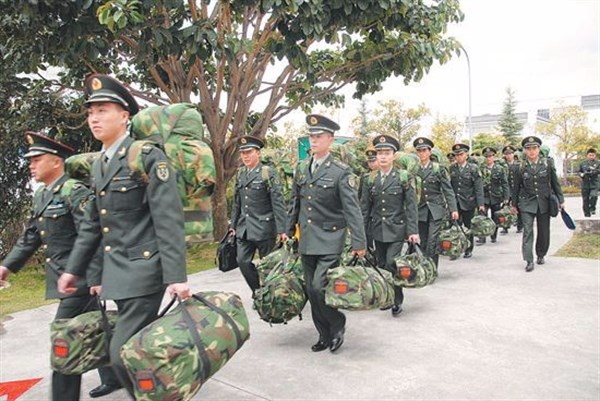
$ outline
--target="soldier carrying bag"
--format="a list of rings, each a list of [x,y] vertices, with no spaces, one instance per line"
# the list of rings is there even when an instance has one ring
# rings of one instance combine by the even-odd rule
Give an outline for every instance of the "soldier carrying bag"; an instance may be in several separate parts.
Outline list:
[[[505,205],[499,210],[494,213],[497,222],[499,226],[503,228],[508,229],[516,222],[517,216],[509,205]]]
[[[175,297],[160,314],[158,319],[141,330],[128,340],[121,349],[120,354],[123,362],[134,385],[135,399],[139,401],[170,400],[186,401],[191,399],[204,383],[228,361],[249,337],[249,326],[247,316],[239,296],[231,293],[217,292],[200,292],[184,302]],[[180,303],[170,312],[165,314],[177,299]]]
[[[109,352],[109,346],[111,334],[115,326],[118,315],[117,311],[107,311],[105,305],[98,297],[94,297],[89,302],[97,302],[100,309],[81,314],[73,318],[57,319],[50,324],[51,348],[50,362],[52,370],[68,375],[76,375],[105,366],[110,363]]]
[[[225,272],[238,268],[237,261],[237,247],[236,238],[234,234],[233,235],[233,230],[229,230],[219,243],[216,254],[217,264],[220,271]]]
[[[394,276],[394,285],[407,288],[420,288],[433,283],[436,279],[438,275],[437,267],[432,259],[423,254],[418,244],[410,244],[406,254],[395,258],[395,262],[397,270]]]
[[[493,235],[496,228],[496,224],[491,218],[487,216],[482,214],[478,214],[472,218],[471,223],[471,234],[478,237],[485,237]]]
[[[443,256],[458,257],[471,245],[467,233],[455,220],[450,227],[441,231],[438,237],[438,253]]]

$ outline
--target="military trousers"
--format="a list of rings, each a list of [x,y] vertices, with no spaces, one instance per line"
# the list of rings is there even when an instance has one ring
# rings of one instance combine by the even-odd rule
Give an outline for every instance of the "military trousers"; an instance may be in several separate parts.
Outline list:
[[[130,380],[120,355],[120,349],[131,337],[143,328],[154,321],[157,317],[164,293],[164,290],[155,293],[143,296],[119,300],[114,300],[118,308],[118,318],[113,333],[110,344],[110,358],[113,369],[117,376],[121,385],[123,385],[132,397],[134,394],[134,385]]]
[[[339,266],[340,255],[335,254],[333,255],[301,255],[301,260],[304,270],[304,275],[308,298],[310,303],[313,322],[319,334],[320,341],[328,342],[345,328],[346,317],[343,313],[336,309],[325,304],[325,291],[327,284],[327,270]]]
[[[252,241],[242,238],[237,238],[237,261],[243,276],[248,285],[253,292],[260,287],[259,279],[257,269],[253,261],[257,249],[261,259],[273,250],[275,243],[275,238],[262,241]]]
[[[426,256],[430,257],[434,261],[437,267],[439,258],[437,244],[439,235],[441,231],[443,223],[443,219],[434,220],[430,210],[427,215],[427,220],[421,221],[418,222],[419,235],[421,242],[421,248]]]
[[[598,191],[594,188],[586,188],[582,187],[581,189],[583,206],[584,216],[589,217],[595,213],[596,209],[597,199],[598,199],[597,194]]]
[[[496,225],[494,232],[491,236],[492,239],[496,239],[499,227],[499,223],[495,212],[499,211],[501,208],[501,204],[499,203],[497,204],[485,204],[485,215],[492,218],[492,219]]]
[[[540,213],[538,209],[537,213],[522,212],[523,225],[522,248],[522,252],[523,260],[527,262],[533,262],[533,240],[534,236],[533,229],[534,220],[536,220],[537,230],[537,237],[535,243],[535,252],[538,257],[544,257],[547,253],[550,241],[550,217],[549,213]]]
[[[404,241],[392,242],[382,242],[375,240],[375,251],[377,258],[378,267],[388,270],[394,275],[396,274],[395,258],[401,255],[404,244]],[[397,305],[402,305],[404,298],[402,287],[394,286],[395,295],[394,304]]]
[[[458,211],[459,215],[459,223],[469,229],[471,228],[471,222],[474,215],[476,209],[466,210],[461,210],[459,207]],[[465,251],[465,253],[471,253],[473,249],[474,245],[474,237],[471,233],[468,236],[470,243],[469,247]]]
[[[80,399],[81,379],[81,375],[67,375],[54,371],[52,372],[52,401],[77,401]],[[83,295],[81,296],[74,296],[61,299],[55,316],[55,320],[73,318],[81,314],[98,309],[97,303],[93,297],[89,295]],[[102,383],[111,386],[116,386],[118,382],[110,366],[97,369]]]

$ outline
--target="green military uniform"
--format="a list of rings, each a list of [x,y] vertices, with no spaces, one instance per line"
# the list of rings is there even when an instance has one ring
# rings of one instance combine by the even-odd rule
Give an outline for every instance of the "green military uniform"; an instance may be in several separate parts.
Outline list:
[[[582,179],[581,188],[584,216],[589,217],[596,213],[596,207],[598,196],[598,190],[600,181],[598,178],[600,171],[600,161],[596,160],[584,160],[579,167],[579,173]],[[596,153],[594,149],[590,149],[587,153]]]
[[[538,264],[542,264],[549,247],[550,237],[550,223],[549,204],[552,191],[556,194],[560,203],[564,203],[564,197],[557,177],[553,159],[545,158],[540,156],[536,162],[532,162],[526,159],[521,162],[521,166],[515,173],[514,192],[520,214],[522,214],[523,224],[522,251],[523,258],[527,263],[526,271],[533,270],[533,221],[537,219],[537,237],[535,247],[535,251],[538,258]],[[542,141],[538,138],[530,136],[523,139],[523,146],[540,146]]]
[[[369,190],[364,190],[368,185],[369,176],[372,174],[372,170],[361,175],[358,194],[359,201],[361,203],[363,195]],[[374,250],[375,248],[372,234],[369,222],[365,221],[365,231],[367,243],[369,249]],[[375,149],[368,149],[365,153],[367,157],[367,160],[369,163],[377,160],[376,153]]]
[[[496,224],[496,228],[491,236],[492,242],[496,241],[499,224],[495,213],[501,209],[504,202],[508,202],[510,195],[507,176],[505,168],[495,161],[490,167],[487,163],[482,164],[480,168],[482,176],[484,195],[485,214],[491,213],[491,217]],[[495,150],[489,147],[482,150],[484,154],[496,154]]]
[[[516,200],[514,196],[514,179],[515,171],[520,168],[520,164],[517,160],[515,155],[515,159],[512,163],[506,162],[507,170],[507,177],[510,195],[510,203],[516,205]],[[503,154],[512,153],[516,153],[516,148],[511,145],[506,145],[502,150]],[[522,219],[520,213],[517,217],[517,233],[520,233],[522,230]],[[503,229],[503,233],[507,233],[509,231],[507,229]]]
[[[12,249],[0,265],[6,267],[13,273],[20,271],[27,261],[41,247],[44,253],[44,260],[46,283],[46,299],[61,299],[54,319],[72,318],[89,311],[97,309],[97,304],[90,295],[88,286],[99,284],[101,277],[101,264],[98,253],[89,263],[86,279],[79,281],[75,293],[67,295],[59,293],[57,289],[57,281],[64,270],[74,243],[78,235],[81,223],[84,219],[84,208],[91,191],[81,182],[62,175],[49,187],[41,186],[35,193],[29,223]],[[58,401],[80,400],[81,375],[67,375],[57,372],[52,373],[52,400]],[[71,149],[40,134],[28,132],[28,140],[31,145],[26,157],[38,156],[45,153],[63,156],[60,152]],[[116,379],[110,368],[101,368],[99,371],[102,382],[111,385],[116,384]]]
[[[141,149],[141,166],[130,163],[129,153],[134,140],[127,136],[110,146],[115,152],[107,162],[103,156],[94,162],[91,175],[92,187],[95,197],[90,199],[88,208],[89,216],[85,229],[78,238],[67,267],[67,272],[80,276],[85,275],[85,269],[79,261],[90,259],[97,246],[102,242],[103,258],[102,297],[116,301],[119,312],[119,316],[110,346],[110,354],[113,368],[129,392],[133,395],[133,387],[120,358],[120,348],[130,337],[155,319],[167,284],[187,282],[186,269],[183,207],[180,199],[175,176],[163,151],[153,145],[144,145]],[[119,101],[107,99],[113,92],[119,92],[119,98],[128,100],[123,106],[130,111],[137,111],[135,101],[121,84],[107,76],[91,76],[86,83],[90,93],[86,106],[94,102]]]
[[[463,167],[457,163],[450,166],[450,174],[451,182],[456,198],[459,215],[459,221],[468,228],[471,228],[471,221],[477,208],[484,205],[483,189],[483,185],[478,166],[467,161]],[[464,151],[468,151],[469,146],[462,144],[455,144],[452,149],[456,154]],[[473,247],[473,235],[469,235],[470,245],[465,252],[465,258],[471,255]]]
[[[299,163],[295,171],[290,207],[288,236],[293,236],[297,223],[300,229],[299,250],[304,271],[308,297],[310,302],[313,320],[319,334],[319,342],[313,346],[313,351],[320,351],[329,346],[333,352],[342,344],[345,327],[345,315],[340,311],[325,304],[325,288],[327,284],[326,274],[329,269],[338,266],[348,230],[351,237],[352,248],[357,250],[366,249],[364,227],[357,196],[356,179],[349,166],[339,161],[329,154],[318,167],[312,157]],[[325,117],[310,114],[307,118],[310,134],[328,133],[333,134],[340,126]]]
[[[281,189],[281,184],[275,169],[259,162],[250,172],[245,166],[240,169],[237,175],[231,217],[231,227],[236,230],[237,246],[237,257],[238,265],[247,283],[252,291],[259,289],[260,285],[256,266],[251,262],[257,249],[261,258],[267,255],[274,247],[277,233],[286,233],[287,214]],[[242,137],[239,149],[262,148],[262,142],[259,138],[247,137]]]

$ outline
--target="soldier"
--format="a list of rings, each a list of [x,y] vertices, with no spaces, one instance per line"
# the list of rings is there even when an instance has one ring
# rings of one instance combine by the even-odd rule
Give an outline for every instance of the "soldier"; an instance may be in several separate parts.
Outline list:
[[[99,285],[101,276],[101,262],[97,255],[91,262],[87,271],[87,277],[77,283],[76,289],[69,295],[60,294],[57,289],[57,281],[64,270],[71,250],[80,230],[81,222],[84,218],[84,207],[91,192],[84,184],[65,175],[64,159],[73,153],[73,149],[40,133],[28,132],[26,138],[29,144],[29,151],[23,156],[29,159],[32,177],[38,182],[45,184],[37,190],[34,196],[31,218],[25,230],[12,249],[0,265],[0,280],[5,280],[10,273],[17,273],[31,256],[41,247],[45,255],[46,299],[61,299],[54,319],[73,318],[83,313],[98,309],[96,305],[88,287]],[[80,400],[81,375],[67,375],[53,371],[52,376],[52,401]],[[118,382],[110,368],[99,368],[102,385],[115,389],[119,387]],[[92,397],[100,395],[93,393]]]
[[[459,216],[459,221],[468,228],[471,228],[471,221],[477,208],[481,212],[485,211],[483,192],[483,186],[479,169],[476,164],[467,162],[469,146],[461,143],[453,145],[453,152],[455,153],[456,163],[450,167],[450,171],[451,183],[456,196]],[[470,245],[465,252],[464,258],[470,258],[472,255],[473,245],[473,235],[469,235]]]
[[[363,174],[360,181],[359,188],[359,201],[361,201],[364,193],[364,188],[367,184],[368,178],[373,171],[377,171],[379,168],[379,164],[377,158],[377,152],[373,149],[368,149],[365,153],[367,157],[367,160],[369,171]],[[369,249],[374,250],[375,248],[372,234],[369,225],[369,223],[365,220],[365,232],[367,241],[367,245]]]
[[[520,165],[517,161],[517,157],[514,153],[518,150],[514,146],[510,145],[506,145],[502,150],[503,155],[507,165],[507,176],[510,195],[510,203],[515,204],[516,202],[513,191],[514,189],[514,178],[515,170],[519,168]],[[522,221],[520,213],[517,217],[517,233],[522,233]],[[508,229],[504,228],[500,234],[508,234]]]
[[[243,136],[238,141],[238,148],[242,162],[244,166],[238,171],[231,216],[231,226],[237,238],[237,261],[243,276],[253,293],[260,286],[257,269],[252,260],[257,249],[261,258],[273,250],[277,238],[280,242],[288,239],[286,232],[287,214],[283,199],[280,181],[274,168],[264,165],[260,162],[261,150],[264,146],[263,140],[252,136]]]
[[[412,180],[407,171],[394,168],[394,154],[399,150],[399,143],[395,138],[385,135],[378,135],[373,140],[373,144],[376,150],[380,168],[378,172],[372,173],[361,202],[361,210],[364,221],[369,224],[375,243],[375,252],[378,265],[394,273],[396,269],[394,258],[400,256],[405,240],[419,244],[417,200]],[[404,298],[402,287],[395,287],[395,298],[391,312],[394,317],[400,315]]]
[[[422,188],[418,202],[418,220],[419,236],[425,254],[433,259],[437,267],[439,256],[437,250],[437,243],[439,234],[442,228],[444,218],[449,214],[453,220],[458,220],[458,214],[455,195],[451,185],[449,175],[446,168],[435,162],[430,162],[431,151],[434,146],[433,142],[427,138],[421,137],[415,139],[413,143],[420,161],[420,165],[417,171],[417,175],[420,179]]]
[[[86,275],[84,261],[88,261],[102,241],[103,248],[103,267],[101,297],[115,301],[119,315],[110,345],[110,356],[113,369],[129,393],[133,396],[133,386],[120,357],[121,346],[139,330],[155,320],[166,288],[170,296],[179,296],[182,300],[190,297],[190,291],[187,285],[183,209],[174,174],[163,151],[156,146],[145,144],[141,149],[141,156],[145,177],[129,163],[129,153],[133,140],[127,133],[127,125],[130,117],[138,112],[138,106],[134,98],[122,84],[109,76],[94,74],[86,79],[86,92],[87,122],[95,138],[102,142],[103,150],[100,158],[94,162],[91,173],[92,187],[95,197],[90,197],[87,212],[86,226],[77,239],[64,273],[59,282],[59,291],[69,293],[79,278]]]
[[[600,172],[600,162],[596,158],[596,150],[593,148],[589,148],[586,154],[586,160],[581,163],[579,169],[579,173],[582,179],[581,189],[583,204],[583,209],[585,217],[589,217],[596,214],[597,197],[599,182],[598,175]]]
[[[508,204],[510,195],[507,176],[504,168],[495,162],[494,158],[496,154],[496,150],[491,147],[484,147],[483,152],[485,159],[484,163],[481,167],[482,179],[484,186],[484,202],[486,215],[491,211],[491,216],[496,224],[496,228],[491,236],[491,242],[495,243],[497,239],[498,223],[495,212],[500,210],[504,204]],[[487,242],[484,236],[482,243]]]
[[[455,163],[455,156],[453,152],[448,152],[450,153],[447,153],[446,157],[449,165],[451,165]]]
[[[542,141],[538,137],[530,136],[523,139],[522,144],[525,150],[525,157],[519,169],[515,171],[514,182],[514,193],[517,204],[512,206],[522,215],[523,222],[522,251],[523,258],[526,263],[525,271],[529,272],[534,269],[533,258],[533,221],[537,219],[537,236],[535,248],[537,257],[536,263],[540,265],[545,263],[545,256],[549,248],[550,236],[550,219],[549,208],[551,192],[554,191],[559,200],[560,208],[564,208],[564,200],[561,188],[557,178],[554,162],[548,158],[540,157],[540,148]]]
[[[314,353],[329,348],[332,353],[340,348],[344,340],[345,324],[345,317],[343,313],[325,304],[325,288],[327,284],[327,271],[339,265],[340,257],[344,246],[347,229],[350,231],[353,255],[365,256],[366,243],[363,222],[357,197],[356,178],[352,173],[350,167],[335,159],[330,153],[330,148],[334,141],[334,133],[340,126],[326,117],[312,114],[307,116],[306,120],[309,126],[309,139],[312,152],[311,157],[300,162],[296,169],[292,191],[288,236],[292,236],[298,223],[300,228],[299,251],[304,271],[308,297],[310,302],[313,320],[319,334],[319,339],[311,348]]]

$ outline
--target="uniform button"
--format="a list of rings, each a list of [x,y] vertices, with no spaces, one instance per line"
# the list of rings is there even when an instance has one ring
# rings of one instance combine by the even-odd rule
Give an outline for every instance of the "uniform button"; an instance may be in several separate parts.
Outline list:
[[[337,228],[335,225],[333,228],[334,231],[338,229]]]
[[[102,197],[105,196],[106,192],[104,190],[100,192],[99,195],[100,196]]]
[[[248,205],[246,205],[243,207],[248,208]]]
[[[111,248],[112,247],[108,245],[107,246],[106,245],[104,249],[106,252],[110,252]]]
[[[385,200],[382,200],[382,203],[385,203]]]
[[[313,186],[313,184],[309,184],[309,188],[312,188]]]
[[[107,214],[107,210],[105,209],[101,209],[100,213],[103,215],[106,215]]]
[[[248,213],[246,213],[245,215],[247,218],[248,214]]]
[[[126,187],[122,187],[121,186],[120,191],[123,192],[127,191],[127,188]]]
[[[312,223],[312,220],[310,219],[308,219],[307,222],[307,223],[311,224],[309,223]]]
[[[47,249],[48,247],[47,243],[46,245],[45,243],[43,246],[43,249]]]
[[[380,210],[384,211],[387,209],[383,208]]]
[[[110,230],[110,228],[108,227],[103,227],[103,231],[104,233],[108,233]]]
[[[53,217],[55,219],[58,217],[57,214],[53,214],[52,218]]]
[[[147,251],[147,250],[143,252],[143,255],[145,259],[148,259],[149,258],[151,253],[149,252],[151,251]]]
[[[308,211],[312,211],[312,207],[308,207],[307,209]]]
[[[311,200],[312,198],[312,196],[308,196],[307,199]]]
[[[43,230],[41,230],[40,233],[41,236],[43,236],[47,233]]]
[[[245,199],[248,199],[248,196],[245,196]]]
[[[382,217],[382,220],[386,220],[386,217]]]
[[[46,262],[50,262],[51,260],[51,258],[46,258],[45,260]]]
[[[39,221],[41,222],[45,219],[43,217],[39,217],[38,220]]]
[[[266,221],[270,221],[270,218],[268,217],[267,216]]]

